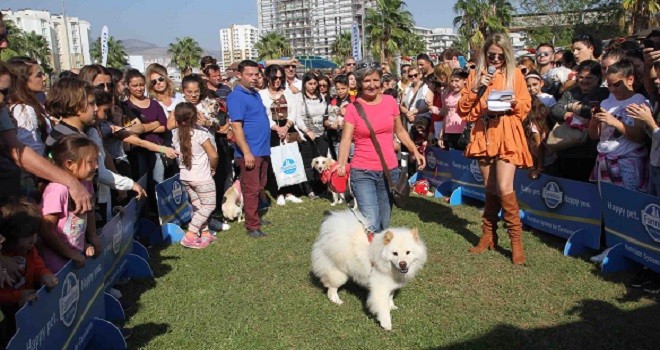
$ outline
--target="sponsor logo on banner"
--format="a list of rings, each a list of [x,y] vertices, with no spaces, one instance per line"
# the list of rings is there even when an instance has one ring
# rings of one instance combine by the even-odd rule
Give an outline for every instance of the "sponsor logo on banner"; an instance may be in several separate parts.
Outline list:
[[[426,156],[426,159],[427,167],[431,169],[435,169],[437,165],[437,160],[435,155],[433,151],[429,151]]]
[[[555,209],[562,203],[563,199],[563,193],[560,187],[557,183],[553,182],[548,182],[545,186],[542,191],[542,197],[547,207],[551,209]]]
[[[71,271],[66,277],[63,284],[62,294],[59,303],[60,319],[67,328],[72,324],[75,319],[77,311],[77,306],[80,296],[80,289],[78,277]]]
[[[652,203],[645,207],[642,211],[641,216],[642,223],[645,228],[647,232],[654,241],[660,242],[660,205]]]
[[[172,187],[172,193],[175,204],[179,205],[181,203],[182,191],[182,187],[179,181],[174,181]]]
[[[285,159],[281,168],[283,173],[289,175],[293,174],[296,172],[297,168],[294,160],[289,158]]]
[[[479,168],[477,160],[473,160],[470,164],[470,171],[476,181],[482,182],[483,181],[483,177],[480,168]]]

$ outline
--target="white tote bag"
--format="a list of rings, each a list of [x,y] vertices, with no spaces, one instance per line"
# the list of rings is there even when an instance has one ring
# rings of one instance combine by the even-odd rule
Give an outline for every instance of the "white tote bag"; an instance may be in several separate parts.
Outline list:
[[[297,143],[286,143],[276,147],[271,147],[271,163],[278,187],[278,189],[287,186],[298,184],[307,181],[302,158]]]

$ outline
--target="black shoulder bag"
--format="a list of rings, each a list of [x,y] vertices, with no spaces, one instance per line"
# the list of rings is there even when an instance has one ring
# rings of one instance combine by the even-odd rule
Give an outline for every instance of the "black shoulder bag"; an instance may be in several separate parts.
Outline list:
[[[410,185],[408,181],[408,173],[402,170],[400,176],[396,183],[393,183],[390,172],[385,161],[381,148],[373,128],[367,117],[363,108],[359,102],[355,101],[354,104],[359,115],[365,123],[370,131],[370,135],[376,151],[378,153],[381,164],[383,168],[383,172],[387,181],[395,205],[400,208],[404,207],[409,196],[410,192]]]

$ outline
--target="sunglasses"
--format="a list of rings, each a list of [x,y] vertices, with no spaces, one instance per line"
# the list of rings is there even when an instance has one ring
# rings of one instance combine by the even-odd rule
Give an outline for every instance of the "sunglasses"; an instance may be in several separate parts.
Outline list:
[[[470,70],[472,70],[476,69],[476,65],[469,65],[466,67]]]
[[[407,78],[416,78],[420,75],[418,74],[412,74],[407,76],[409,77]]]
[[[102,90],[112,91],[114,88],[114,84],[112,83],[101,83],[97,85],[95,85],[96,90],[97,89]]]
[[[522,71],[523,75],[527,75],[528,71],[528,68],[523,67],[522,69],[521,67],[521,73]]]
[[[276,76],[272,78],[273,81],[277,80],[281,80],[284,78],[281,76]]]
[[[505,58],[504,54],[490,53],[488,53],[487,56],[488,59],[492,61],[496,59],[499,61],[504,61],[505,59]]]
[[[357,65],[357,69],[371,68],[376,69],[381,69],[381,65],[380,62],[363,62]]]
[[[287,69],[294,69],[297,67],[294,65],[285,65],[284,68]]]
[[[3,98],[7,98],[7,97],[9,93],[10,89],[8,86],[7,88],[1,89],[0,90],[0,94],[1,94],[5,97]]]
[[[550,56],[550,52],[537,52],[536,55],[536,57],[545,57]]]
[[[319,87],[328,88],[328,85],[326,84],[319,84]]]
[[[356,63],[348,63],[345,65],[350,66],[356,66]]]
[[[161,76],[162,77],[160,77],[156,79],[151,80],[150,82],[152,85],[156,85],[158,82],[162,82],[165,81],[165,78]]]

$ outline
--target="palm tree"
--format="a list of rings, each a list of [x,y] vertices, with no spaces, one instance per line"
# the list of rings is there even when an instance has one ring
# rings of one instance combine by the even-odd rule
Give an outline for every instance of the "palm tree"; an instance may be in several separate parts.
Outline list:
[[[458,15],[454,18],[453,25],[459,28],[459,34],[465,37],[468,43],[468,49],[479,47],[488,36],[495,33],[508,33],[508,28],[512,21],[513,6],[507,0],[458,0],[454,6],[453,10]]]
[[[128,63],[126,59],[128,55],[125,50],[125,49],[121,40],[115,40],[113,36],[108,37],[108,54],[106,66],[112,68],[123,69]],[[90,54],[92,58],[98,65],[102,63],[101,39],[99,36],[90,49]]]
[[[24,32],[19,28],[15,25],[13,21],[5,19],[4,23],[7,31],[10,35],[8,42],[8,47],[2,50],[0,54],[0,60],[5,61],[12,57],[22,55],[21,51],[24,46],[23,42],[24,40]]]
[[[23,33],[21,43],[21,47],[18,48],[17,52],[23,55],[31,57],[37,60],[47,74],[51,73],[53,69],[50,67],[51,53],[47,40],[42,36],[33,31],[27,33]]]
[[[660,1],[656,0],[623,0],[621,4],[623,9],[628,13],[631,14],[630,18],[627,22],[628,30],[629,34],[635,33],[641,30],[653,27],[652,23],[657,26],[658,25],[656,17],[652,15],[660,13]]]
[[[345,58],[352,55],[352,49],[351,32],[342,32],[336,39],[333,43],[331,47],[331,52],[333,56],[335,63],[342,64],[344,63]]]
[[[292,55],[292,49],[290,44],[286,38],[282,34],[275,32],[270,32],[261,37],[259,41],[255,45],[255,49],[258,51],[258,60],[277,59],[283,57],[287,57]]]
[[[190,37],[185,37],[181,39],[177,38],[175,43],[170,43],[168,51],[172,56],[172,61],[182,72],[188,68],[198,65],[203,51],[198,42]]]
[[[368,35],[367,40],[369,45],[373,46],[373,50],[379,53],[380,62],[386,62],[391,66],[393,59],[395,53],[400,52],[410,38],[414,25],[414,21],[411,13],[405,9],[406,7],[405,1],[401,0],[376,0],[374,7],[368,8],[365,18],[365,31]]]

